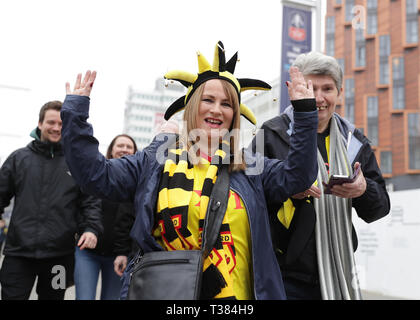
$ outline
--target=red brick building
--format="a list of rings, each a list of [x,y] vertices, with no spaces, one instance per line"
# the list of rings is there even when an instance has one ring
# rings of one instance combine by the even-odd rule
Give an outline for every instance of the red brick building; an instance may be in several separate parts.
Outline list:
[[[337,112],[351,121],[364,132],[371,142],[383,174],[396,190],[420,188],[420,35],[419,26],[420,0],[327,0],[325,53],[334,56],[340,63],[344,72],[344,92],[341,105],[337,107]]]

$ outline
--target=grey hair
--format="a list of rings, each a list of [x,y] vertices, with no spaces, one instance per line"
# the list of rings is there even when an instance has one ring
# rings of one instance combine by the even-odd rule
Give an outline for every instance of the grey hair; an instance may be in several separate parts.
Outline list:
[[[292,66],[297,66],[304,76],[309,75],[325,75],[329,76],[333,79],[339,93],[342,87],[343,77],[343,73],[342,69],[335,58],[324,54],[319,52],[312,51],[312,52],[301,54],[297,57]]]

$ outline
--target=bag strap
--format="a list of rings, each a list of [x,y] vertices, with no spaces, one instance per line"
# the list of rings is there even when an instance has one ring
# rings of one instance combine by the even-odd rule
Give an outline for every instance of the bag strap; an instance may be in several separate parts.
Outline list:
[[[224,218],[228,202],[229,190],[229,171],[228,173],[229,166],[223,163],[219,169],[219,172],[210,197],[204,222],[202,236],[203,241],[201,250],[205,259],[209,255],[213,248],[219,235],[221,226]]]

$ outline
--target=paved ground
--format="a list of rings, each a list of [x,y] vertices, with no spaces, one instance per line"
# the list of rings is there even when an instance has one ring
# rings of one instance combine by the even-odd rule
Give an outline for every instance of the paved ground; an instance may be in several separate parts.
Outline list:
[[[401,298],[400,298],[382,295],[381,293],[362,291],[362,295],[364,300],[405,300]],[[74,286],[72,286],[66,291],[65,300],[74,300],[75,298],[75,293]],[[100,293],[100,283],[98,286],[97,296],[97,300],[99,299]],[[31,299],[36,299],[36,294],[34,291],[32,295],[31,294]]]
[[[364,300],[404,300],[404,299],[396,297],[387,296],[380,293],[374,292],[362,291],[362,295]],[[65,300],[74,300],[75,298],[75,287],[73,286],[68,289],[67,290],[65,296]],[[37,299],[37,295],[35,291],[35,284],[30,297],[30,300],[35,300]],[[100,296],[100,278],[99,280],[96,299],[98,300]],[[1,266],[3,258],[3,257],[1,254],[0,259],[0,268]],[[0,288],[1,290],[1,285]]]
[[[65,300],[75,300],[75,287],[73,286],[66,290],[65,296]],[[35,288],[36,288],[36,281],[30,296],[29,300],[37,300],[37,296]],[[98,284],[97,293],[96,299],[98,300],[100,296],[100,287],[101,283],[99,278]],[[0,269],[2,264],[2,263],[4,255],[0,255]],[[0,286],[0,291],[1,289],[1,284]],[[1,296],[0,299],[1,301]]]
[[[65,296],[65,300],[75,300],[75,286],[72,286],[66,290]],[[30,298],[30,300],[37,300],[37,295],[35,291],[35,285],[34,288],[32,291]],[[100,296],[100,287],[101,289],[100,278],[97,289],[96,301],[97,300],[99,300]],[[1,289],[1,285],[0,287]]]
[[[362,291],[362,296],[364,300],[406,300],[406,299],[398,297],[387,296],[380,293],[374,292]]]

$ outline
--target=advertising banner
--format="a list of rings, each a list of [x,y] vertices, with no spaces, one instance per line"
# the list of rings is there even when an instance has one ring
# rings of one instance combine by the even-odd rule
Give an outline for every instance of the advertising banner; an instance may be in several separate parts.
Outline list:
[[[280,89],[281,87],[280,114],[290,103],[287,88],[285,84],[286,81],[290,80],[288,72],[291,65],[299,54],[311,51],[312,36],[311,19],[311,9],[306,10],[285,6],[283,6],[282,46],[281,76]]]

